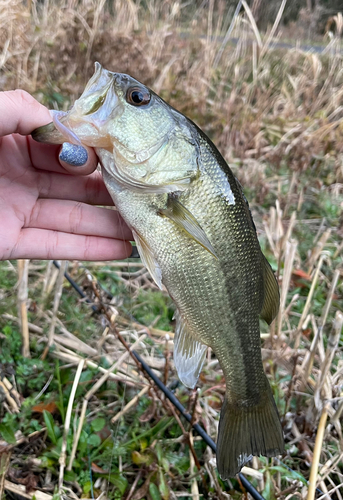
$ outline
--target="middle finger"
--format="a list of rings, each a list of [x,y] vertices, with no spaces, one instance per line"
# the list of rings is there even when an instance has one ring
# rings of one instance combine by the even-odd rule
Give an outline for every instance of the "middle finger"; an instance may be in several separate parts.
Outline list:
[[[66,174],[47,172],[42,171],[38,173],[38,182],[39,198],[57,199],[78,201],[92,205],[98,205],[113,206],[113,202],[106,188],[100,173],[96,171],[87,176],[75,176]]]
[[[132,240],[132,233],[118,212],[114,210],[98,207],[91,206],[84,203],[73,201],[53,199],[38,199],[30,215],[30,219],[26,221],[24,227],[53,230],[73,234],[107,237],[123,240]]]

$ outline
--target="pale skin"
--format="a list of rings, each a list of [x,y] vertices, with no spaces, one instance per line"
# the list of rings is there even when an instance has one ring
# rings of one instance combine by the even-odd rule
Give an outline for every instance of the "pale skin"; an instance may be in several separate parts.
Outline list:
[[[113,205],[99,172],[95,171],[98,160],[92,148],[87,148],[88,156],[87,163],[77,168],[58,160],[61,146],[39,144],[29,136],[33,130],[52,121],[48,110],[27,93],[20,90],[15,91],[0,92],[0,260],[9,259],[49,259],[106,260],[127,258],[131,253],[132,248],[129,242],[132,238],[131,232],[116,211],[104,207]]]

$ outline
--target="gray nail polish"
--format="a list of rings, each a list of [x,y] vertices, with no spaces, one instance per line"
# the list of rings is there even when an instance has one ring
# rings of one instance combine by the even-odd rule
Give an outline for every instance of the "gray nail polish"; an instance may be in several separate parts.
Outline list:
[[[88,159],[88,155],[87,151],[84,147],[65,142],[62,147],[62,149],[59,155],[59,159],[73,166],[81,166],[86,163]]]

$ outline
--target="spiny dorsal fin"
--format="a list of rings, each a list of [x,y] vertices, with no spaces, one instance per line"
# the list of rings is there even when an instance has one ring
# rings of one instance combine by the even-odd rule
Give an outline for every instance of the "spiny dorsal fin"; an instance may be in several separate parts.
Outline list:
[[[176,325],[174,343],[174,361],[180,381],[189,388],[194,388],[196,384],[204,362],[207,349],[207,346],[192,337],[187,330],[187,328],[178,311],[175,313]]]
[[[277,281],[272,269],[269,263],[262,253],[262,263],[264,283],[264,300],[260,316],[269,324],[271,323],[278,313],[280,296],[279,295],[279,289]]]
[[[183,230],[210,253],[216,258],[215,250],[200,225],[195,218],[188,209],[181,204],[174,196],[168,196],[168,203],[166,209],[160,209],[159,212],[160,215],[167,217],[172,220],[175,224]]]
[[[151,249],[144,239],[135,231],[133,229],[132,231],[142,262],[149,272],[156,284],[161,290],[163,289],[162,282],[162,274],[161,269],[155,258]]]

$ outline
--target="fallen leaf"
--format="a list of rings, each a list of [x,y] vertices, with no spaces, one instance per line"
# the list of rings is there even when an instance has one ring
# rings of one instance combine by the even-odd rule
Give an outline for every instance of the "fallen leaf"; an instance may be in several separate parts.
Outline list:
[[[292,276],[310,281],[312,281],[312,277],[306,272],[300,269],[293,269],[292,274]]]
[[[57,406],[55,402],[50,402],[48,403],[40,403],[32,407],[32,412],[41,413],[43,413],[44,410],[47,411],[52,414],[56,412],[57,408]]]
[[[91,468],[92,472],[100,474],[108,474],[108,471],[107,471],[103,469],[93,462],[92,461]]]

